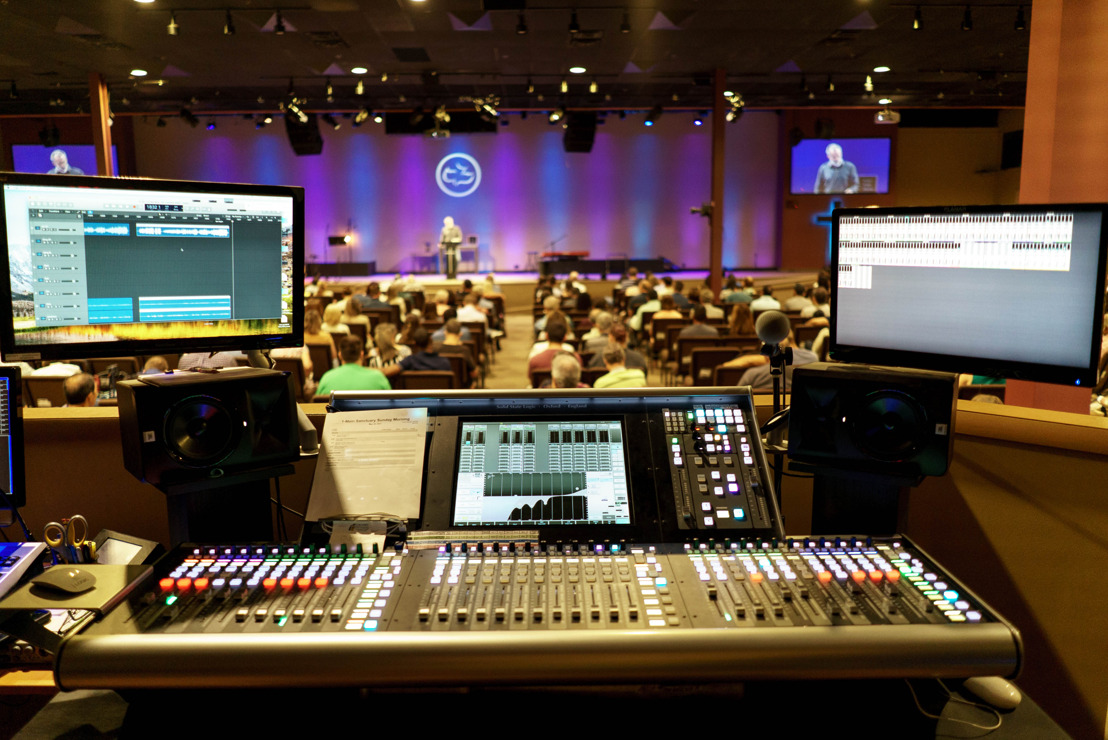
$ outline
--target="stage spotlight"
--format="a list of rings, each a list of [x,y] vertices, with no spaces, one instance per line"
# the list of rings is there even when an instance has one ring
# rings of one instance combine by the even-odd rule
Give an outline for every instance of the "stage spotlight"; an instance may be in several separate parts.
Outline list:
[[[332,127],[333,130],[337,130],[341,127],[341,123],[330,113],[322,114],[321,119],[324,123]]]
[[[526,85],[527,93],[530,94],[534,94],[535,88],[532,78],[529,76],[527,79]]]
[[[562,120],[565,116],[566,112],[564,107],[553,110],[548,114],[548,119],[551,124],[554,124]]]
[[[15,80],[12,80],[10,86],[9,95],[12,100],[18,99],[19,95],[16,82]]]
[[[383,123],[384,119],[384,114],[378,110],[373,116],[373,121],[378,124]]]
[[[199,125],[199,119],[187,108],[182,108],[179,114],[182,119],[189,125],[194,128]]]
[[[524,13],[521,12],[519,15],[517,24],[515,30],[518,35],[525,35],[528,33],[528,29]]]
[[[971,31],[973,28],[973,22],[971,6],[967,5],[965,9],[961,26],[961,30],[966,31]]]
[[[590,83],[589,88],[589,94],[596,94],[598,91],[598,86],[597,82],[595,78],[593,78]]]
[[[208,131],[212,131],[216,129],[216,123],[214,118],[210,118],[207,124],[206,123],[206,128]]]
[[[355,95],[360,96],[364,95],[365,89],[363,81],[359,79],[355,87]]]
[[[425,117],[425,113],[421,105],[414,110],[409,117],[409,123],[413,126],[418,125]]]
[[[923,26],[923,23],[921,7],[917,5],[915,9],[912,28],[915,30],[921,30]]]
[[[648,113],[644,121],[644,126],[654,126],[663,113],[663,109],[660,104],[656,104]]]
[[[1026,22],[1024,12],[1024,8],[1022,5],[1017,8],[1017,14],[1014,26],[1014,31],[1026,31]]]
[[[329,78],[327,77],[325,87],[325,95],[327,102],[333,102],[334,97],[333,96],[334,91],[333,86]]]
[[[693,125],[698,126],[702,126],[704,123],[704,119],[707,115],[707,111],[699,111],[696,115],[693,121]]]
[[[569,25],[568,30],[571,35],[575,35],[579,33],[581,29],[578,20],[577,12],[574,10],[571,14],[571,20]]]
[[[171,36],[175,36],[179,35],[179,26],[176,20],[175,13],[171,13],[171,18],[169,23],[167,26],[167,34]]]
[[[367,120],[370,116],[370,111],[366,108],[363,107],[356,113],[353,119],[353,126],[359,126]]]
[[[276,12],[276,18],[274,28],[274,33],[278,35],[283,35],[286,31],[286,27],[281,13],[278,9]]]
[[[630,33],[631,29],[629,18],[629,12],[625,10],[622,17],[621,23],[619,28],[620,32],[625,34]]]
[[[568,83],[567,79],[563,78],[560,85],[560,90],[563,94],[568,92]]]
[[[235,35],[236,31],[230,11],[228,9],[225,14],[225,24],[223,28],[223,35]]]

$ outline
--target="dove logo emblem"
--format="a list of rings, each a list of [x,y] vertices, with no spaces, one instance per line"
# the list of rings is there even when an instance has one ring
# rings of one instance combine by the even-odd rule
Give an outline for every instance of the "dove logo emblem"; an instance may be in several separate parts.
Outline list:
[[[482,175],[480,167],[476,159],[469,155],[462,153],[455,153],[445,156],[438,164],[436,170],[436,181],[440,189],[446,194],[453,197],[465,197],[474,192],[480,184]]]

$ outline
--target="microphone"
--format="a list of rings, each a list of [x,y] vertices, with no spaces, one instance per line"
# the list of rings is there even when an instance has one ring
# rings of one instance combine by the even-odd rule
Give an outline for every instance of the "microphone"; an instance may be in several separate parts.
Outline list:
[[[757,336],[762,342],[772,345],[778,345],[787,338],[791,330],[791,325],[788,317],[780,311],[770,310],[761,313],[756,322],[755,328]]]

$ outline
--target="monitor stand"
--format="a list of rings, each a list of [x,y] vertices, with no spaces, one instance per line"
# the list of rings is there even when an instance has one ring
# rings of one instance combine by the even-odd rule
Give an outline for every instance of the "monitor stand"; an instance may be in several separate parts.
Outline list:
[[[292,465],[282,465],[220,478],[172,486],[157,486],[167,497],[171,545],[175,546],[183,542],[208,543],[249,542],[273,542],[273,521],[270,488],[272,479],[295,472]]]

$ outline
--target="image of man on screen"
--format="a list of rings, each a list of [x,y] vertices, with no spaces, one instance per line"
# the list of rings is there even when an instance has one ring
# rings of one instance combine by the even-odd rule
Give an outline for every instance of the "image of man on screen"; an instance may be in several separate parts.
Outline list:
[[[828,160],[820,166],[817,175],[814,189],[815,193],[839,193],[852,194],[858,192],[859,180],[857,170],[854,164],[843,159],[843,152],[841,146],[835,143],[830,143],[825,150]]]
[[[52,169],[47,171],[47,174],[61,174],[84,175],[85,173],[79,168],[70,165],[65,151],[61,149],[55,149],[50,156],[51,163],[54,165]]]
[[[448,216],[443,219],[444,226],[441,231],[439,246],[445,261],[447,278],[452,280],[456,278],[458,251],[462,241],[462,231],[455,223],[452,217]]]

